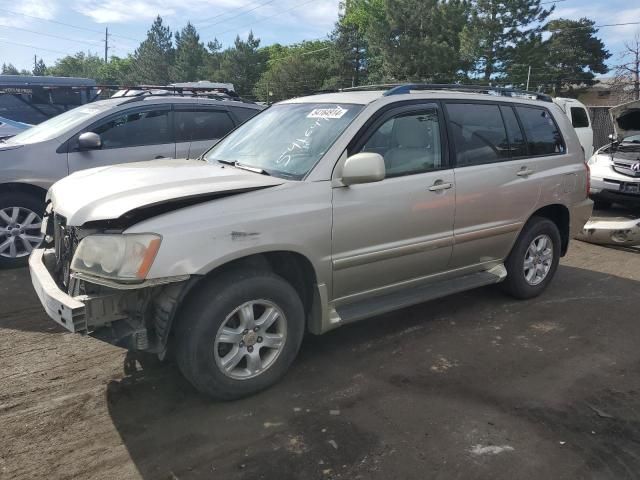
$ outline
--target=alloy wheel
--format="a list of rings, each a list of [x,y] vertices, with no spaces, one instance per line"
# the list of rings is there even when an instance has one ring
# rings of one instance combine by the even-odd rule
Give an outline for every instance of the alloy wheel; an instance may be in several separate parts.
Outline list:
[[[41,216],[29,209],[24,207],[13,206],[0,209],[0,256],[7,258],[18,258],[28,256],[34,248],[39,247],[43,240],[43,236],[40,231],[42,220]]]
[[[547,276],[551,268],[553,261],[553,243],[550,237],[545,233],[534,238],[530,244],[525,254],[524,263],[524,273],[525,279],[530,285],[534,286],[540,284]]]
[[[282,351],[286,342],[287,322],[285,315],[278,306],[267,300],[253,300],[240,305],[229,314],[221,325],[217,333],[214,344],[214,353],[216,364],[225,375],[236,380],[242,380],[252,378],[264,372],[274,363]]]

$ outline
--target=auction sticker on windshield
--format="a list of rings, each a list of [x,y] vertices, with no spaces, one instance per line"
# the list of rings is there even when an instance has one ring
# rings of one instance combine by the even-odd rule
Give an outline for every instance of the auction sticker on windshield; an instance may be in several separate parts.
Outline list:
[[[339,106],[335,108],[318,108],[311,111],[307,116],[307,118],[316,118],[333,119],[337,119],[341,118],[344,114],[348,112],[348,109],[345,109]]]

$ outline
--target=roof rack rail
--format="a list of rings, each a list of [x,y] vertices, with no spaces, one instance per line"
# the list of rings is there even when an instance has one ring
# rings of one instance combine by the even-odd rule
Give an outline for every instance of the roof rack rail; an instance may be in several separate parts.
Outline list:
[[[480,93],[499,96],[528,98],[548,102],[553,102],[552,97],[543,93],[510,88],[485,85],[444,84],[411,83],[405,84],[391,84],[371,85],[359,87],[346,88],[342,91],[360,91],[385,89],[387,91],[382,95],[387,96],[403,94],[407,94],[416,90],[446,90],[475,93]]]

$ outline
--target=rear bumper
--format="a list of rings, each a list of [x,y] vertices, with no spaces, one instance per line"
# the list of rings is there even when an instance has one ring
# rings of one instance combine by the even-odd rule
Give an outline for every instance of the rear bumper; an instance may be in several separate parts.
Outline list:
[[[35,249],[29,257],[29,266],[32,283],[38,297],[48,316],[57,323],[69,331],[76,333],[87,333],[86,307],[82,297],[75,298],[69,295],[60,289],[44,264],[45,257],[53,255],[53,250]]]
[[[589,199],[585,199],[572,207],[570,214],[570,234],[572,238],[579,234],[583,229],[585,225],[589,220],[593,211],[593,201]]]

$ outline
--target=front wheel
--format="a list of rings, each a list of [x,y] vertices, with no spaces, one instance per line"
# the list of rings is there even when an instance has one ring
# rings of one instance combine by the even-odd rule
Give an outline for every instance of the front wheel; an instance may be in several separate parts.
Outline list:
[[[26,265],[29,255],[34,248],[38,248],[42,244],[43,236],[40,232],[44,207],[43,201],[35,196],[20,192],[0,193],[0,268]]]
[[[540,217],[533,217],[525,226],[505,263],[507,271],[507,278],[502,284],[504,290],[511,295],[520,299],[526,299],[535,297],[541,294],[551,281],[558,267],[561,248],[561,238],[557,225],[548,219]]]
[[[274,384],[285,374],[298,352],[304,333],[304,307],[295,289],[283,279],[271,272],[247,271],[242,270],[227,273],[206,282],[187,302],[177,317],[177,362],[182,373],[198,390],[217,399],[230,400],[253,394]]]

